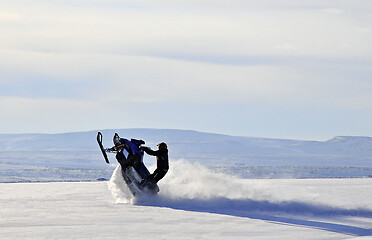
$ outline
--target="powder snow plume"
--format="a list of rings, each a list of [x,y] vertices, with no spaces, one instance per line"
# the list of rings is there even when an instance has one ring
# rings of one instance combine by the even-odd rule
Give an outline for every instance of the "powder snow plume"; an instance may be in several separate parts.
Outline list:
[[[108,188],[110,189],[113,196],[116,201],[116,203],[131,203],[135,199],[134,198],[126,184],[122,176],[121,169],[121,165],[118,165],[114,171],[108,183]]]
[[[253,180],[243,179],[221,173],[216,173],[199,163],[193,163],[186,160],[172,161],[168,174],[159,182],[160,193],[156,196],[149,196],[133,197],[122,177],[120,165],[116,168],[108,184],[116,203],[122,203],[145,206],[164,207],[189,211],[208,212],[238,216],[253,217],[266,212],[279,212],[298,215],[302,215],[306,214],[323,216],[326,215],[372,217],[372,211],[368,209],[358,208],[353,209],[343,207],[329,206],[325,203],[318,200],[311,191],[308,191],[304,188],[298,188],[294,191],[280,192],[276,191],[271,185],[270,181],[266,182]]]
[[[166,201],[183,199],[188,200],[194,199],[207,200],[219,198],[240,199],[249,197],[252,198],[258,194],[259,190],[258,186],[247,185],[247,182],[243,179],[238,178],[221,173],[216,173],[199,163],[193,163],[186,160],[171,161],[170,171],[167,174],[159,183],[160,191],[156,200],[160,201],[161,200]],[[112,176],[108,184],[113,196],[117,203],[130,203],[134,204],[139,202],[151,200],[134,198],[133,197],[122,177],[120,164],[114,171]]]
[[[281,201],[285,200],[278,196],[282,194],[274,193],[270,188],[270,183],[264,183],[250,179],[243,179],[222,173],[217,173],[201,164],[197,162],[191,162],[183,159],[170,162],[170,170],[165,177],[158,183],[160,191],[157,197],[152,196],[144,199],[134,198],[127,186],[122,176],[120,164],[115,170],[108,184],[113,196],[117,203],[130,203],[135,204],[139,202],[147,201],[155,199],[159,201],[183,200],[201,200],[210,201],[223,198],[228,199],[241,199],[262,200]],[[307,195],[304,192],[302,196]]]
[[[190,199],[210,199],[222,197],[229,198],[244,198],[253,193],[248,188],[247,190],[246,184],[242,184],[242,179],[231,176],[221,173],[216,173],[199,163],[194,163],[184,160],[179,160],[172,163],[170,171],[163,180],[159,182],[159,186],[162,192],[160,194],[172,199],[177,199],[181,198]]]

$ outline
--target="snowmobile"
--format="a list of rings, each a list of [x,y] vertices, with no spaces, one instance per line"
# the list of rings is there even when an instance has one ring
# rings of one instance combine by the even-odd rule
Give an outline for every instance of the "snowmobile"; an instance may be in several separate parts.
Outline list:
[[[122,175],[131,192],[135,196],[142,194],[156,194],[159,192],[159,188],[156,182],[148,179],[147,178],[150,174],[143,162],[144,151],[141,149],[141,145],[146,143],[142,140],[133,139],[129,140],[124,138],[120,138],[116,132],[113,138],[114,146],[110,148],[104,148],[102,142],[103,137],[100,131],[97,136],[97,141],[106,163],[110,163],[107,153],[116,153],[116,158],[121,166],[122,171]]]

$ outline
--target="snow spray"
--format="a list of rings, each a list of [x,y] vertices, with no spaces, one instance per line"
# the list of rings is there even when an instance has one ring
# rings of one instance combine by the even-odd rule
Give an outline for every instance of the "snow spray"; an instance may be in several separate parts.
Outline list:
[[[108,187],[111,191],[116,203],[132,203],[134,199],[134,198],[123,178],[121,171],[122,171],[121,166],[122,165],[118,165],[114,171],[112,175],[112,176],[108,182]]]
[[[167,174],[159,183],[160,191],[158,195],[158,199],[200,199],[205,200],[224,197],[225,198],[234,198],[232,199],[246,198],[255,195],[256,191],[254,186],[247,187],[247,182],[243,179],[221,173],[216,173],[199,163],[193,163],[183,159],[180,160],[172,161],[169,172]],[[138,201],[145,200],[133,197],[128,188],[121,174],[121,166],[119,165],[114,171],[112,176],[108,184],[116,203],[130,203],[134,204]],[[154,198],[152,195],[147,198]]]
[[[121,174],[121,169],[120,164],[115,170],[108,184],[116,203],[122,203],[145,206],[164,207],[183,210],[205,212],[209,212],[239,216],[253,216],[252,213],[277,212],[302,215],[306,214],[324,216],[324,215],[345,216],[372,216],[372,211],[360,209],[349,209],[339,208],[319,202],[306,187],[306,180],[297,181],[296,186],[292,186],[287,180],[265,180],[243,179],[222,173],[217,173],[199,163],[183,160],[171,161],[170,171],[167,174],[159,183],[160,191],[157,196],[147,196],[133,197],[124,180]],[[283,184],[289,190],[283,192]],[[278,191],[275,186],[281,186]]]

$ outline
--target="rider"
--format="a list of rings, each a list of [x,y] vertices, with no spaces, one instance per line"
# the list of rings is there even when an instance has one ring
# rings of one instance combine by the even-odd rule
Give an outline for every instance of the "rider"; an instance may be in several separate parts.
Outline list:
[[[157,169],[145,179],[148,181],[149,180],[153,180],[157,182],[165,176],[168,171],[169,167],[168,153],[167,144],[163,142],[162,142],[157,145],[158,146],[158,150],[154,151],[148,147],[142,147],[143,150],[148,154],[154,156],[156,156],[157,162]]]

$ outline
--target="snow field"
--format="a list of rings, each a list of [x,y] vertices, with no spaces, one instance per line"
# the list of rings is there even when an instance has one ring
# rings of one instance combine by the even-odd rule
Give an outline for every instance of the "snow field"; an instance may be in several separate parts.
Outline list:
[[[0,183],[0,202],[1,206],[0,231],[0,239],[153,239],[155,235],[157,239],[283,239],[372,239],[372,219],[371,178],[344,179],[240,179],[236,177],[222,174],[217,174],[199,164],[182,160],[172,162],[169,174],[158,184],[161,190],[158,196],[150,197],[132,198],[120,175],[120,169],[116,168],[109,182],[61,182],[39,183]]]
[[[372,205],[370,199],[365,199],[370,193],[364,191],[366,184],[372,184],[372,179],[355,179],[351,185],[343,179],[339,180],[289,180],[285,183],[268,180],[245,180],[243,184],[247,188],[253,185],[270,186],[263,190],[266,195],[270,195],[272,188],[286,195],[289,202],[291,196],[300,198],[303,193],[295,191],[306,186],[311,187],[314,193],[319,194],[319,198],[324,197],[328,198],[333,194],[332,200],[349,200],[349,206],[354,205],[359,212],[354,212],[350,209],[337,207],[338,211],[323,213],[319,211],[314,211],[318,206],[315,200],[310,201],[313,207],[310,211],[305,211],[300,208],[287,212],[294,206],[288,205],[278,209],[269,209],[279,203],[270,203],[262,201],[262,207],[256,210],[254,205],[250,206],[251,201],[246,199],[241,202],[231,199],[210,198],[206,201],[199,198],[188,199],[182,196],[178,198],[165,196],[163,191],[156,199],[147,199],[134,203],[116,203],[107,187],[107,182],[71,183],[6,183],[0,184],[0,202],[1,206],[0,233],[1,239],[152,239],[155,235],[159,239],[350,239],[362,237],[371,233],[372,218],[371,214]],[[368,208],[360,209],[360,201],[352,202],[351,195],[368,205]],[[326,192],[335,185],[341,186],[327,196]],[[343,191],[352,191],[348,196],[339,196]],[[327,205],[331,210],[335,204],[330,200]],[[237,204],[232,206],[228,204]]]

